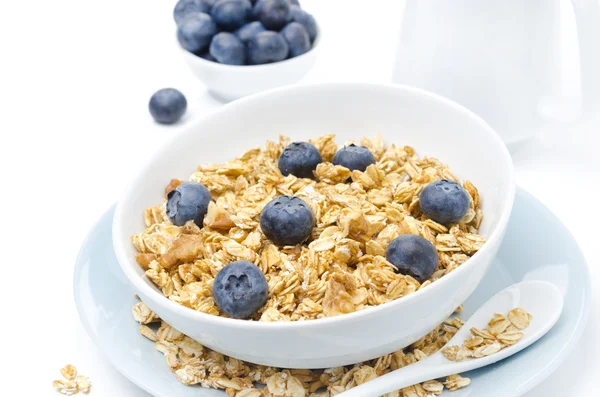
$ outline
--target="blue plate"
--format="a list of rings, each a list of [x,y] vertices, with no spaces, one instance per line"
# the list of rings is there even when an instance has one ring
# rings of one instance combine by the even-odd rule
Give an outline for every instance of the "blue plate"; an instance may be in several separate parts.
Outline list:
[[[518,189],[514,208],[505,238],[493,265],[481,284],[465,303],[463,318],[467,317],[497,292],[514,283],[525,280],[547,280],[557,285],[564,292],[565,304],[562,315],[556,326],[542,339],[519,354],[495,365],[465,374],[473,381],[469,387],[452,393],[452,397],[478,396],[495,397],[512,397],[521,396],[551,374],[566,357],[582,333],[588,316],[591,290],[587,267],[583,256],[573,237],[555,216],[537,200],[522,189]],[[114,207],[107,211],[92,229],[82,247],[76,265],[74,280],[74,295],[81,321],[92,339],[109,360],[122,374],[155,397],[225,397],[225,392],[186,386],[179,383],[169,369],[162,354],[154,349],[153,343],[140,335],[138,324],[132,319],[131,308],[137,301],[132,288],[121,271],[113,252],[111,230]]]

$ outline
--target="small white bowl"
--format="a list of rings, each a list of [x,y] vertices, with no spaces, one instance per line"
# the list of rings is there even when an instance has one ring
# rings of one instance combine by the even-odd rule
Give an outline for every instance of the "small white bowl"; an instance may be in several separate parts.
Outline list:
[[[451,314],[473,291],[482,279],[502,240],[514,200],[515,184],[511,157],[499,136],[478,116],[457,104],[434,94],[405,86],[358,84],[325,84],[286,87],[239,100],[216,111],[175,136],[159,150],[129,185],[117,206],[113,226],[113,241],[116,254],[123,271],[143,301],[155,312],[172,326],[216,351],[247,361],[277,367],[300,368],[324,368],[350,364],[378,357],[409,345],[431,330]],[[197,312],[168,300],[146,277],[134,258],[136,252],[129,237],[144,230],[143,210],[163,200],[165,187],[172,178],[188,179],[199,164],[226,161],[240,155],[249,148],[264,145],[266,140],[276,140],[279,134],[285,134],[296,140],[305,140],[325,133],[336,133],[338,143],[380,133],[388,143],[413,146],[420,155],[433,156],[450,165],[458,177],[471,180],[480,191],[484,216],[480,231],[488,240],[481,250],[456,270],[429,286],[403,298],[366,310],[331,318],[298,322],[267,323],[232,319]]]
[[[227,102],[253,94],[279,87],[296,83],[300,80],[310,71],[314,64],[318,53],[321,39],[321,31],[318,35],[309,51],[299,56],[275,63],[260,65],[228,65],[206,60],[187,51],[181,47],[180,48],[183,53],[184,60],[194,75],[206,85],[211,93],[216,97]]]

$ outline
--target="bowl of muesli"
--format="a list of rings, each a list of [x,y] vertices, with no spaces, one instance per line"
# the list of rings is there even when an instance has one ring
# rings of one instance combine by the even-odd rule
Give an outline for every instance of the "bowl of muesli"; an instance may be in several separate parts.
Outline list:
[[[494,131],[475,114],[445,98],[417,89],[394,85],[352,84],[325,84],[288,87],[245,98],[223,107],[169,140],[131,182],[117,205],[113,226],[113,244],[121,267],[142,300],[157,315],[174,328],[216,351],[249,362],[283,368],[327,368],[365,361],[400,349],[423,337],[449,316],[473,291],[483,277],[502,240],[514,199],[515,189],[512,161],[506,148]]]

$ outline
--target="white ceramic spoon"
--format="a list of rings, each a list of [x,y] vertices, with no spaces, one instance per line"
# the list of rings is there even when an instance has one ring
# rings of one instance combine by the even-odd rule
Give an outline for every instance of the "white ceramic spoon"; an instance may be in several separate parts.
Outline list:
[[[489,300],[475,313],[471,317],[447,345],[460,345],[471,336],[469,331],[472,327],[485,328],[495,312],[505,314],[513,308],[520,307],[533,315],[529,327],[523,330],[524,337],[515,344],[489,356],[478,358],[472,358],[457,362],[446,359],[440,351],[423,360],[387,374],[337,395],[337,397],[377,397],[396,390],[429,380],[440,378],[453,374],[465,372],[495,363],[520,351],[538,340],[554,326],[560,316],[563,306],[563,296],[559,289],[551,283],[540,281],[526,281],[514,285],[502,291]]]

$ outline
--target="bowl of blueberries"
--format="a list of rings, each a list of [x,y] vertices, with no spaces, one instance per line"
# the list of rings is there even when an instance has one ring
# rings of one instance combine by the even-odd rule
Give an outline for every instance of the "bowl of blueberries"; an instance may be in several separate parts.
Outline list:
[[[186,63],[194,75],[204,83],[213,95],[225,101],[229,101],[262,91],[298,82],[312,67],[315,61],[320,38],[320,31],[314,17],[302,9],[298,0],[179,0],[174,9],[174,18],[177,25],[177,38]]]

